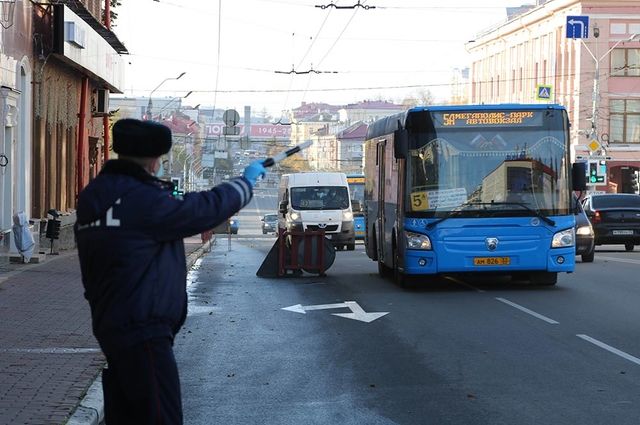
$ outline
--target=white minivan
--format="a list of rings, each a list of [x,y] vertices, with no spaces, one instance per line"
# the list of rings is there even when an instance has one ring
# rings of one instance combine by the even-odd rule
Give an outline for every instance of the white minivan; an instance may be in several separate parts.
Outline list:
[[[351,250],[355,249],[355,238],[353,214],[346,174],[335,172],[307,172],[305,173],[295,173],[283,175],[280,181],[278,196],[279,204],[279,217],[278,226],[289,231],[324,230],[326,236],[338,250],[346,249]]]

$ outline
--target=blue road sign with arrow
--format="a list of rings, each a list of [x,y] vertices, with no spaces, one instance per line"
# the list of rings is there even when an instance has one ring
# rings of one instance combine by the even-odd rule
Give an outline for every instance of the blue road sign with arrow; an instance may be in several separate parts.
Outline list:
[[[566,38],[588,38],[589,16],[567,16],[566,33]]]

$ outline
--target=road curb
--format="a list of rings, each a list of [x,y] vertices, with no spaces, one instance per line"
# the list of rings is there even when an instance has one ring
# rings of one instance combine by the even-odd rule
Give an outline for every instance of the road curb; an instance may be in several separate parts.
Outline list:
[[[187,270],[191,269],[196,261],[204,254],[210,251],[212,246],[215,242],[215,234],[211,239],[205,242],[197,249],[187,256],[186,260],[186,264]]]
[[[66,425],[98,425],[104,422],[104,404],[101,377],[101,370],[97,377],[87,391],[85,395],[72,415],[66,423]],[[198,259],[204,254],[210,251],[212,245],[215,241],[215,234],[212,239],[203,243],[200,247],[188,255],[186,259],[187,270],[190,270]]]
[[[102,387],[101,376],[101,372],[89,388],[85,396],[74,413],[67,422],[66,425],[98,425],[104,421],[104,408]]]

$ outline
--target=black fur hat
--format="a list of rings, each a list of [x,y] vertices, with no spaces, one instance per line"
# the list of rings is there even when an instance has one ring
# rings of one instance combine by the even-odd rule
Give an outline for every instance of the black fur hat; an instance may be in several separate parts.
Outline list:
[[[171,149],[172,143],[172,137],[171,130],[166,126],[157,122],[132,119],[120,119],[114,124],[112,129],[113,137],[113,149],[118,155],[133,157],[147,157],[152,158],[159,157],[167,153]]]

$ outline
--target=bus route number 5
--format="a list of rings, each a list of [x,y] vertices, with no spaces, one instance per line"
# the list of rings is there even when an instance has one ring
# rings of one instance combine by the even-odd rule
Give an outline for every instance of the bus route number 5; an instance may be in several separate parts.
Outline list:
[[[429,209],[429,204],[427,194],[426,192],[412,192],[411,197],[412,211],[423,211]]]

